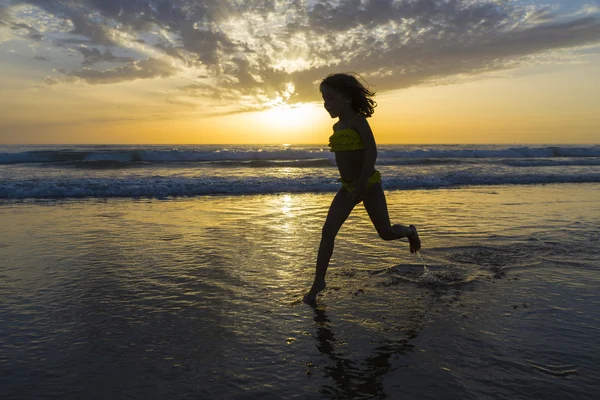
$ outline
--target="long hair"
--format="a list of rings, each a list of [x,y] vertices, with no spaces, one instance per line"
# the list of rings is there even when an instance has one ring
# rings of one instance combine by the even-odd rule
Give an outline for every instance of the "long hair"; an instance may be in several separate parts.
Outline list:
[[[366,117],[370,117],[374,112],[374,108],[378,105],[372,98],[375,94],[375,92],[371,91],[358,81],[356,77],[352,75],[343,73],[336,73],[326,76],[322,81],[319,87],[326,86],[350,98],[352,102],[352,107],[356,112],[361,114]]]

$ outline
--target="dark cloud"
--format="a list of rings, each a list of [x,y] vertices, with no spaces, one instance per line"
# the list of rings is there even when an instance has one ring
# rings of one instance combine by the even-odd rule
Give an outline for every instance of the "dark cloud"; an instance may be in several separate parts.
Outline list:
[[[66,47],[86,43],[87,49],[77,48],[84,56],[83,69],[65,73],[92,83],[109,83],[132,79],[167,77],[178,70],[165,60],[172,58],[188,68],[198,68],[198,75],[210,77],[193,89],[188,86],[180,91],[191,97],[205,96],[233,102],[253,96],[259,108],[267,99],[281,96],[287,83],[293,82],[297,91],[290,101],[314,100],[318,96],[315,83],[328,73],[335,71],[357,71],[383,90],[394,90],[458,74],[466,75],[507,68],[551,51],[600,44],[600,14],[591,6],[587,12],[569,15],[557,3],[555,8],[525,1],[467,0],[248,0],[239,2],[215,0],[13,0],[12,4],[31,4],[70,21],[73,26],[69,37],[54,38],[55,43]],[[115,56],[118,48],[127,46],[121,38],[125,35],[138,44],[154,50],[138,60]],[[89,69],[99,61],[128,63],[103,71]],[[21,26],[26,34],[39,39],[48,33],[28,26]],[[7,9],[0,7],[0,17],[6,24]],[[12,21],[14,27],[22,22]]]
[[[0,25],[8,25],[8,22],[10,18],[8,12],[8,4],[0,4]]]
[[[10,27],[13,32],[17,35],[22,35],[22,36],[35,41],[39,41],[43,39],[43,36],[33,27],[26,23],[14,22],[10,17],[10,15],[6,14],[4,16],[4,23]],[[0,16],[2,14],[0,11]]]
[[[130,57],[117,57],[107,48],[104,49],[104,52],[97,48],[89,48],[81,46],[77,49],[84,57],[83,66],[90,66],[96,63],[101,62],[130,62],[135,61]]]
[[[153,58],[131,62],[125,65],[101,71],[88,68],[76,71],[67,71],[63,69],[59,71],[68,77],[81,79],[90,84],[115,83],[140,79],[147,79],[161,77],[168,77],[174,74],[177,70],[171,64],[165,61]]]

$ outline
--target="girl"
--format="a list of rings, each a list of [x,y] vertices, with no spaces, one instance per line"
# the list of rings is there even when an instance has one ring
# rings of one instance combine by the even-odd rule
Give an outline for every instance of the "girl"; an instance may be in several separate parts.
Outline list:
[[[322,232],[322,236],[318,252],[315,277],[311,289],[304,297],[304,301],[308,303],[315,302],[317,294],[326,287],[325,276],[333,250],[335,237],[354,207],[362,201],[367,212],[380,237],[385,240],[408,238],[411,254],[420,250],[421,244],[416,228],[412,225],[407,227],[399,224],[391,225],[384,193],[382,189],[380,173],[374,167],[377,155],[376,143],[367,119],[373,114],[376,104],[372,99],[375,93],[368,90],[353,75],[341,74],[328,75],[319,85],[325,108],[332,118],[340,118],[333,127],[334,133],[329,139],[330,150],[335,153],[336,163],[340,173],[342,186],[332,201]]]

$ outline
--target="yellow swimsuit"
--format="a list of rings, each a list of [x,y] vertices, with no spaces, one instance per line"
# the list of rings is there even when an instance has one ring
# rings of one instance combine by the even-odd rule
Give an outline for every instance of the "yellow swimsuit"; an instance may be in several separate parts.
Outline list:
[[[345,151],[352,151],[365,149],[359,133],[355,130],[349,127],[352,121],[358,114],[348,123],[348,128],[334,131],[333,135],[330,136],[329,141],[330,152]],[[367,187],[371,187],[373,184],[381,182],[381,176],[379,171],[375,170],[369,179]],[[355,186],[355,182],[347,182],[340,178],[338,180],[347,191],[350,192],[354,191]]]
[[[343,151],[349,151],[360,150],[364,149],[364,145],[361,138],[359,133],[351,128],[334,131],[333,135],[330,136],[329,140],[330,152]]]

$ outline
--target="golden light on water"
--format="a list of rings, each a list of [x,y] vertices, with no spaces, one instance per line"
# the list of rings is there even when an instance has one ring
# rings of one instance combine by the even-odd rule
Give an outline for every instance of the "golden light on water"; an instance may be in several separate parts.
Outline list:
[[[292,196],[288,194],[282,196],[281,200],[282,204],[281,209],[282,213],[287,217],[293,217],[292,206]]]

